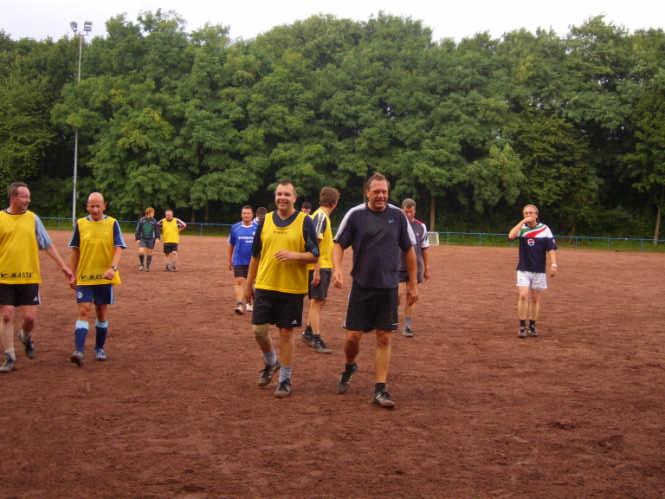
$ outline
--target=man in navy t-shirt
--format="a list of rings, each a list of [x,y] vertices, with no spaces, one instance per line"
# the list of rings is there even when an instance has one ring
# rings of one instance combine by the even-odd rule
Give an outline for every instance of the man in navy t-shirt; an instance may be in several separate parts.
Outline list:
[[[519,238],[519,259],[517,267],[518,313],[520,323],[518,335],[520,338],[537,337],[536,323],[539,313],[541,292],[547,288],[547,254],[550,258],[549,275],[554,278],[558,269],[556,253],[557,246],[553,235],[548,226],[538,221],[538,207],[532,204],[528,204],[523,209],[523,219],[510,230],[508,236],[511,240]],[[529,320],[528,331],[526,321]]]
[[[375,330],[377,340],[375,386],[373,402],[381,407],[390,408],[395,406],[386,388],[386,384],[391,352],[391,334],[398,326],[397,312],[398,302],[399,271],[402,253],[406,253],[406,261],[409,276],[406,297],[408,304],[414,304],[417,299],[417,261],[414,247],[415,237],[405,214],[397,207],[389,204],[389,182],[382,174],[376,173],[367,180],[365,191],[367,202],[353,208],[346,213],[338,229],[333,250],[333,284],[337,287],[343,287],[342,262],[344,250],[350,246],[353,250],[352,287],[349,297],[346,317],[344,326],[347,330],[344,348],[346,359],[345,369],[339,380],[338,393],[346,393],[352,376],[357,370],[356,358],[362,333]]]
[[[234,293],[236,302],[235,311],[238,314],[243,314],[246,309],[251,310],[251,304],[245,304],[243,300],[244,287],[247,276],[248,269],[252,254],[252,246],[257,227],[257,224],[253,222],[254,214],[251,206],[246,205],[241,208],[241,221],[233,225],[230,231],[228,240],[229,244],[228,259],[229,270],[233,270],[234,274]]]

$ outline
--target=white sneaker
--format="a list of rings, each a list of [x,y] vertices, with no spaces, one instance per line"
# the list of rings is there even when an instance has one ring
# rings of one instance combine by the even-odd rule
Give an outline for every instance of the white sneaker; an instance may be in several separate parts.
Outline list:
[[[253,305],[251,304],[246,304],[245,306],[245,310],[249,312],[253,311]]]

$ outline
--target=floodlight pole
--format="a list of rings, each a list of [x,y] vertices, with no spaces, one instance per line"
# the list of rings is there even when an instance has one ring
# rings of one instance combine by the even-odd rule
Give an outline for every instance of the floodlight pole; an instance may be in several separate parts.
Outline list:
[[[74,227],[76,223],[77,182],[78,158],[78,127],[75,128],[74,145],[73,181],[72,200],[72,223]],[[77,80],[77,86],[80,85],[81,75],[83,41],[86,34],[90,33],[92,29],[92,22],[88,21],[84,21],[84,28],[82,32],[78,32],[78,24],[75,22],[71,22],[70,26],[75,35],[79,37],[78,63]]]

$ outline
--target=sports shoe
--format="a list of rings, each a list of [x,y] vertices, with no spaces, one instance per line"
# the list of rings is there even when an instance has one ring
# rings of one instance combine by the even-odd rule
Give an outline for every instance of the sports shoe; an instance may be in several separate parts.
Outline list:
[[[527,338],[527,332],[526,328],[524,328],[520,327],[518,334],[518,337],[522,339]]]
[[[150,267],[148,266],[146,266],[144,270],[146,271],[144,272],[150,272]]]
[[[249,312],[253,311],[253,305],[248,303],[248,304],[245,305],[245,311]]]
[[[258,383],[259,386],[264,386],[268,385],[271,381],[274,374],[281,368],[279,361],[278,361],[272,366],[266,364],[264,368],[260,371],[260,375]]]
[[[169,272],[171,271],[170,264],[166,264],[165,269],[168,273]]]
[[[391,398],[388,392],[384,388],[384,390],[375,393],[372,402],[380,407],[392,409],[395,405],[394,401]]]
[[[411,328],[409,327],[405,327],[402,332],[402,334],[406,337],[413,337],[415,334]]]
[[[285,398],[291,395],[291,383],[290,379],[286,379],[279,383],[273,395],[278,398]]]
[[[357,364],[353,363],[350,367],[345,368],[345,371],[341,375],[338,384],[337,394],[343,394],[348,390],[351,379],[354,373],[356,373],[358,369]]]
[[[28,358],[33,359],[35,358],[36,354],[33,341],[31,335],[27,334],[23,331],[19,331],[19,340],[23,343],[26,355]]]
[[[8,373],[14,370],[16,361],[14,358],[12,358],[10,354],[5,352],[4,357],[5,355],[5,359],[2,365],[0,365],[0,373]]]
[[[105,361],[107,360],[107,356],[104,350],[105,349],[99,348],[95,350],[95,359],[98,361]]]
[[[237,302],[234,310],[236,314],[241,315],[244,313],[244,309],[245,310],[242,302]]]
[[[324,354],[332,354],[332,349],[328,348],[324,340],[318,335],[314,335],[312,343],[312,345],[316,352]]]
[[[143,265],[139,265],[138,270],[139,271],[144,271],[144,267]]]
[[[536,337],[538,336],[537,331],[535,326],[531,327],[529,327],[528,332],[528,336],[531,337]]]
[[[313,340],[313,333],[311,329],[308,329],[304,330],[301,336],[302,340],[307,344],[310,346],[314,347]]]
[[[71,354],[70,358],[70,362],[74,363],[80,367],[83,363],[84,354],[80,351],[75,351]]]

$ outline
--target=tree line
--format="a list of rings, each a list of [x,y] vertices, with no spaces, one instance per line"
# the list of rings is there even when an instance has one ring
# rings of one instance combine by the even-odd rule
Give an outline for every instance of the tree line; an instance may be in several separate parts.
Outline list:
[[[79,38],[15,40],[0,30],[0,183],[21,179],[31,184],[34,209],[43,215],[69,215],[71,203],[74,130],[79,133],[79,211],[88,192],[100,189],[110,202],[109,210],[116,216],[136,218],[146,206],[171,207],[190,219],[223,222],[235,220],[241,204],[270,205],[271,189],[279,178],[293,179],[301,198],[316,202],[320,186],[331,185],[341,189],[343,208],[361,201],[363,180],[374,171],[384,172],[392,182],[392,199],[416,198],[419,216],[437,230],[507,230],[527,201],[538,204],[547,223],[563,234],[658,235],[665,198],[665,36],[661,28],[629,32],[596,16],[562,37],[550,30],[516,30],[496,39],[483,32],[462,40],[433,41],[431,30],[419,21],[381,14],[362,22],[321,15],[276,28],[247,41],[230,39],[228,27],[210,24],[189,33],[178,13],[158,11],[142,13],[134,22],[117,15],[106,22],[107,36],[87,40],[83,49],[81,82],[76,82]]]

